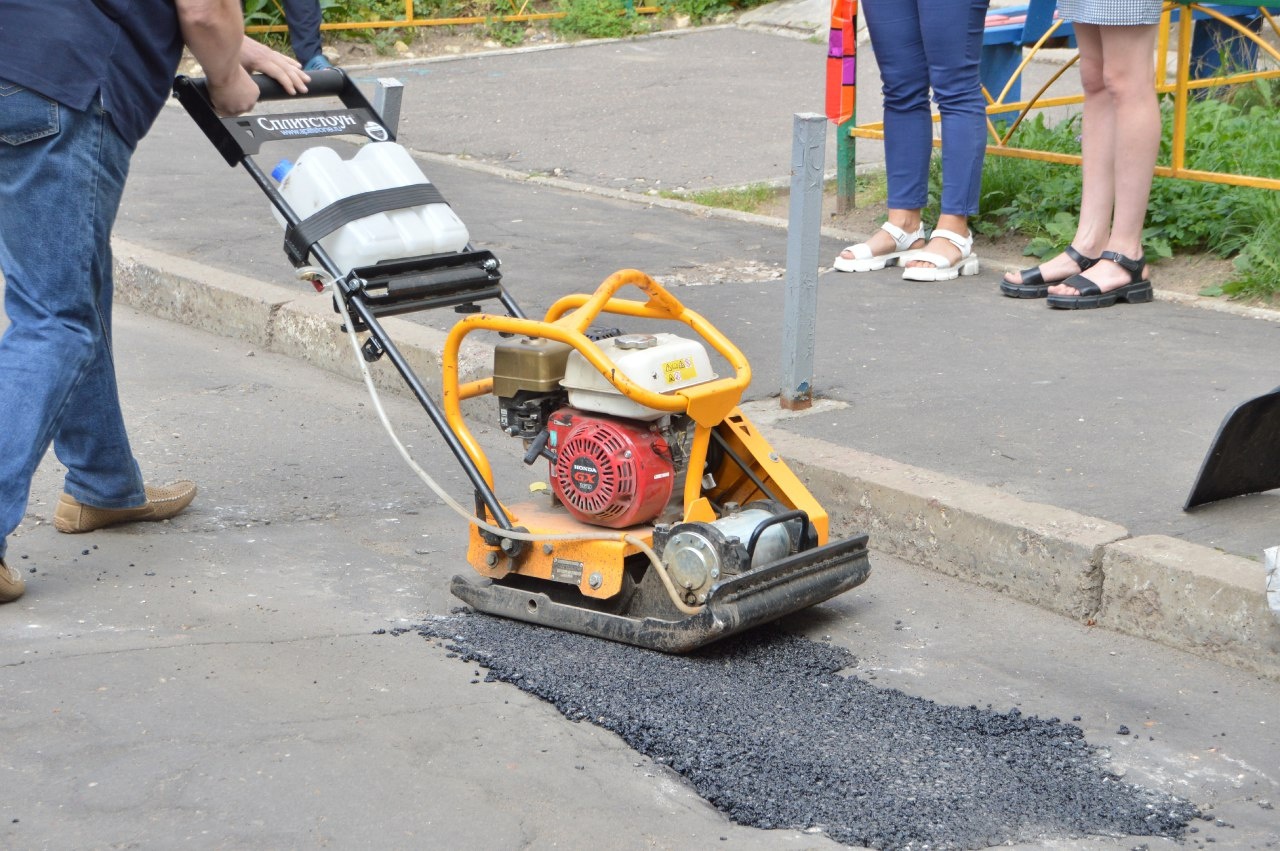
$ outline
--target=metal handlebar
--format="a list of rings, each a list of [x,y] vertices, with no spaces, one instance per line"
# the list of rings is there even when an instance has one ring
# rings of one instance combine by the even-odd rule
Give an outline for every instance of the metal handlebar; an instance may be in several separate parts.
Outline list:
[[[338,68],[307,72],[310,79],[305,93],[291,94],[274,79],[264,74],[251,74],[251,79],[258,85],[260,101],[267,101],[339,96],[343,92],[348,80],[347,75]],[[193,78],[184,76],[178,76],[175,88],[179,85],[189,85],[208,101],[208,84],[206,78]]]
[[[260,101],[303,99],[323,97],[341,97],[351,83],[345,72],[337,68],[307,72],[310,79],[305,93],[290,94],[274,79],[264,74],[251,74],[250,78],[258,85]],[[190,87],[208,102],[208,83],[206,78],[180,75],[175,79],[175,90],[181,87]],[[349,106],[367,106],[368,104],[361,95],[358,103],[345,104]]]
[[[291,95],[272,78],[260,74],[250,75],[260,90],[260,101],[313,100],[319,98],[338,98],[352,119],[323,135],[360,134],[382,141],[394,141],[395,133],[382,120],[378,113],[347,74],[339,68],[308,73],[311,78],[307,92]],[[207,79],[179,75],[174,82],[174,95],[230,165],[234,166],[257,153],[263,141],[272,141],[273,135],[253,126],[247,115],[227,117],[218,115],[209,98]]]

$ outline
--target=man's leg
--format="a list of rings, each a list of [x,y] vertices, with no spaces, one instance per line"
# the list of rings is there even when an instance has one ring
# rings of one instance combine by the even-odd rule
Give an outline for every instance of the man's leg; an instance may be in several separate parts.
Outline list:
[[[321,27],[322,13],[318,0],[284,0],[284,10],[292,49],[299,62],[305,65],[317,56],[322,55]]]
[[[35,469],[56,435],[59,457],[69,468],[67,485],[77,497],[96,504],[135,506],[145,502],[143,484],[127,440],[117,395],[107,326],[111,292],[109,239],[132,153],[97,106],[81,114],[19,87],[0,81],[0,266],[5,276],[5,310],[10,323],[0,341],[0,556],[4,556],[4,537],[17,527],[25,511]]]

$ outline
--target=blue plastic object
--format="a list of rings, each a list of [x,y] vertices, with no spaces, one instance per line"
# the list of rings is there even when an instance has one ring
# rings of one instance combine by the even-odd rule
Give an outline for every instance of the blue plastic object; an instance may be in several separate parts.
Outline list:
[[[294,164],[289,159],[283,159],[271,170],[271,178],[280,184],[292,169]]]

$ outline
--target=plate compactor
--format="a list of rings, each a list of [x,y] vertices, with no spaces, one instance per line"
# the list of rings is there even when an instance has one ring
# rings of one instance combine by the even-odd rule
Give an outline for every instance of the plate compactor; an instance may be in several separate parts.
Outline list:
[[[328,284],[371,391],[367,364],[386,357],[411,389],[474,487],[474,508],[463,508],[424,478],[471,523],[467,558],[475,574],[453,577],[452,593],[479,611],[678,654],[824,601],[864,582],[869,572],[866,535],[829,541],[827,514],[737,406],[751,376],[743,354],[707,321],[642,272],[627,269],[611,275],[593,293],[563,296],[540,320],[527,318],[502,285],[497,257],[468,243],[458,249],[386,259],[346,268],[331,238],[349,224],[376,224],[378,217],[443,204],[439,191],[422,176],[352,192],[302,217],[279,186],[254,161],[264,143],[343,135],[363,136],[367,145],[394,142],[394,133],[343,71],[314,72],[306,98],[338,98],[343,109],[219,117],[211,107],[203,79],[177,77],[175,95],[231,166],[242,165],[270,199],[285,227],[285,251],[293,264]],[[504,433],[519,441],[525,463],[546,471],[546,492],[521,503],[500,501],[489,461],[464,420],[462,402],[491,395],[492,412]],[[450,307],[461,315],[443,346],[439,401],[427,391],[379,322],[379,317]],[[479,331],[494,341],[492,376],[463,382],[458,364],[463,341]],[[267,78],[258,78],[263,102],[293,99]],[[597,324],[605,316],[643,328],[629,331]],[[639,288],[646,300],[618,297],[619,289]],[[485,302],[500,304],[501,312],[481,312]],[[717,376],[711,351],[726,373]]]

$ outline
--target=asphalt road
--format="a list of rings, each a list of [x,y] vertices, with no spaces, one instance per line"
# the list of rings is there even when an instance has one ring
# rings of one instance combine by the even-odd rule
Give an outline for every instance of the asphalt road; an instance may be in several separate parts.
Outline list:
[[[428,496],[387,444],[360,385],[237,343],[122,310],[117,322],[118,359],[138,456],[152,480],[191,476],[203,489],[191,510],[171,523],[128,527],[72,537],[54,533],[49,522],[61,478],[52,456],[40,470],[29,515],[9,551],[30,582],[26,598],[0,608],[0,846],[12,848],[470,848],[834,848],[822,833],[740,827],[699,797],[679,776],[588,721],[574,722],[514,686],[486,681],[484,670],[411,633],[391,634],[452,611],[447,578],[462,568],[463,524]],[[977,706],[1075,722],[1123,781],[1190,800],[1213,820],[1192,822],[1186,845],[1163,839],[1047,837],[1018,847],[1163,848],[1187,847],[1264,848],[1280,842],[1273,805],[1280,800],[1280,738],[1275,717],[1277,685],[1147,642],[1088,627],[882,556],[875,556],[867,585],[784,623],[782,627],[847,650],[857,659],[845,674],[945,706]],[[387,408],[413,450],[461,498],[467,493],[415,405],[393,396]]]

